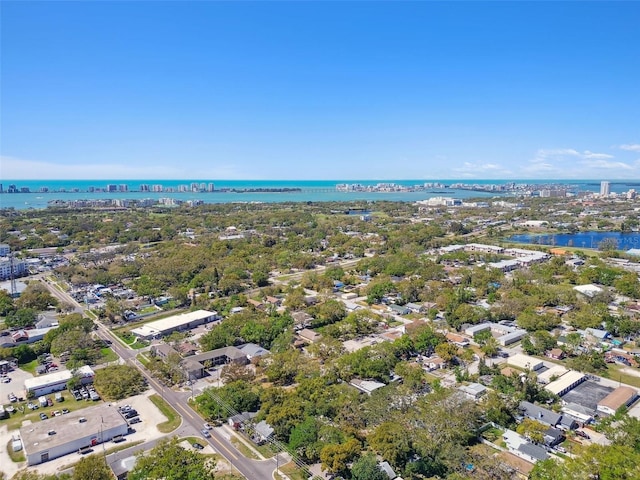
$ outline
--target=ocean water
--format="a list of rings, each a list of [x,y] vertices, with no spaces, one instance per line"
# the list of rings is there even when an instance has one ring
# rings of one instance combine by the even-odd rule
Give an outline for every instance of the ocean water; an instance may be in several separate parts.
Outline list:
[[[423,185],[427,183],[437,183],[448,186],[460,183],[469,185],[488,186],[494,185],[498,188],[509,183],[537,185],[550,184],[567,186],[571,191],[599,191],[600,183],[595,181],[572,181],[488,180],[293,180],[156,180],[2,180],[1,182],[4,193],[0,194],[0,208],[29,209],[47,208],[47,202],[55,200],[146,199],[176,198],[183,201],[200,200],[205,203],[258,202],[268,203],[283,202],[363,201],[406,201],[411,202],[437,196],[447,196],[461,199],[476,198],[487,198],[506,194],[500,191],[482,191],[436,187],[414,192],[341,192],[336,190],[336,184],[359,184],[367,186],[383,183],[392,183],[405,186]],[[214,183],[214,192],[177,192],[180,185],[189,186],[193,183],[202,184]],[[621,182],[611,182],[611,191],[617,193],[640,187],[640,183]],[[299,188],[294,192],[231,192],[224,189],[270,189]],[[173,188],[174,192],[142,192],[139,188],[143,185],[162,185],[165,190]],[[89,191],[93,190],[106,190],[108,185],[127,185],[128,192]],[[29,187],[30,193],[5,193],[10,185],[14,185],[18,188]],[[49,189],[42,193],[41,189]]]
[[[606,239],[613,240],[619,250],[635,249],[640,248],[640,233],[636,232],[620,233],[622,232],[580,232],[572,234],[530,235],[524,234],[508,237],[510,241],[529,244],[551,245],[560,247],[565,246],[597,249],[602,241]]]

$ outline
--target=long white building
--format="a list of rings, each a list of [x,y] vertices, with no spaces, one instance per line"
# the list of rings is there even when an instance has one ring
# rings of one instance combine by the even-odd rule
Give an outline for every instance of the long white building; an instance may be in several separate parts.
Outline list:
[[[145,324],[137,328],[132,329],[131,333],[142,339],[148,340],[165,336],[175,331],[186,330],[193,328],[206,323],[220,319],[218,313],[214,311],[198,310],[196,311],[183,313],[165,318]]]
[[[94,447],[119,435],[126,435],[128,431],[128,424],[116,407],[109,404],[101,404],[64,415],[32,423],[21,428],[20,433],[28,465],[36,465],[88,447]]]
[[[24,382],[25,392],[28,398],[32,395],[37,397],[66,389],[68,381],[73,377],[73,373],[69,370],[63,370],[27,379]],[[94,371],[88,366],[83,366],[76,370],[76,376],[79,377],[82,384],[92,383],[95,375]]]

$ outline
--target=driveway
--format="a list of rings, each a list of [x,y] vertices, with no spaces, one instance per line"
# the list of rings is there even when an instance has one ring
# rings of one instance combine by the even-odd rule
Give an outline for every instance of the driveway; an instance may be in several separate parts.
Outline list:
[[[33,375],[20,369],[16,369],[8,373],[6,376],[12,380],[8,383],[0,383],[0,402],[5,406],[9,405],[8,395],[13,392],[18,397],[24,397],[24,381],[29,378],[33,378]]]

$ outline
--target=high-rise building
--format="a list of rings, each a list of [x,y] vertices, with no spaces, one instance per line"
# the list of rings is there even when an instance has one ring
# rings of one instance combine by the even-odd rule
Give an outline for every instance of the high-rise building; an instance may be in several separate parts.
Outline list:
[[[608,181],[601,181],[600,191],[600,195],[603,196],[608,196],[610,193],[610,182]]]
[[[214,192],[214,183],[209,183],[208,186],[208,192]]]

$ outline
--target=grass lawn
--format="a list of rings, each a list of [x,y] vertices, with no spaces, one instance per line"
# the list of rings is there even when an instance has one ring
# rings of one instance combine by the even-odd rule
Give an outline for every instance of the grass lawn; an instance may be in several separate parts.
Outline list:
[[[115,352],[108,347],[105,347],[100,350],[101,354],[101,356],[97,363],[101,364],[102,363],[108,363],[110,362],[117,361],[119,357],[118,356]]]
[[[601,376],[605,376],[610,379],[615,381],[619,381],[625,384],[640,388],[640,376],[636,376],[626,373],[621,369],[626,368],[634,368],[632,367],[625,367],[621,365],[615,364],[607,364],[607,372]],[[637,369],[637,370],[640,375],[640,369]]]
[[[149,397],[152,402],[168,420],[157,425],[159,431],[163,433],[168,433],[173,431],[178,428],[182,421],[182,419],[178,413],[162,398],[159,395],[155,394]]]
[[[279,466],[279,470],[289,478],[292,480],[307,480],[309,477],[308,472],[305,472],[301,469],[293,462],[289,462],[289,463]],[[276,474],[276,478],[284,478],[277,474]]]
[[[266,458],[274,457],[276,452],[272,449],[270,444],[269,443],[265,443],[265,444],[258,446],[256,444],[255,448]]]
[[[37,368],[39,364],[37,360],[38,359],[36,359],[32,361],[24,364],[19,365],[19,368],[30,373],[35,376],[36,372],[36,368]]]
[[[150,362],[149,358],[143,353],[138,353],[140,354],[136,355],[136,358],[140,363],[146,367],[147,367]]]
[[[22,449],[16,452],[13,451],[12,445],[13,441],[9,440],[7,444],[7,451],[9,455],[9,456],[13,462],[18,463],[26,461],[26,458],[24,453],[24,449]]]
[[[140,315],[149,314],[159,312],[158,308],[153,305],[152,305],[143,309],[138,312]]]
[[[126,330],[114,330],[114,333],[127,344],[130,348],[135,349],[141,349],[147,346],[147,342],[143,341],[137,341],[137,337]]]
[[[236,437],[232,437],[231,440],[232,444],[247,458],[257,460],[261,460],[259,456],[243,442]]]

